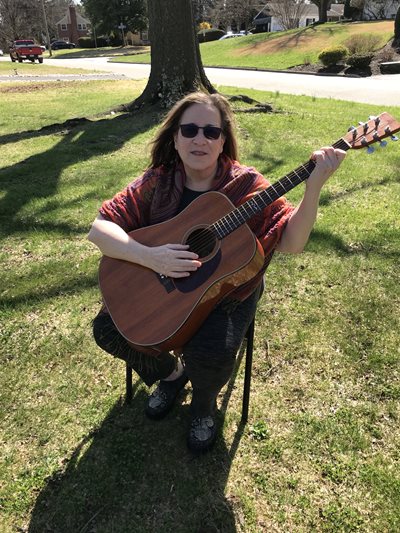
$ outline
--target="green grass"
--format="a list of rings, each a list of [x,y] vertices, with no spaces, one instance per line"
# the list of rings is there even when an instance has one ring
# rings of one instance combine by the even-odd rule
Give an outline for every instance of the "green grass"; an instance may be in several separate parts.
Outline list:
[[[99,206],[141,172],[147,161],[147,147],[160,118],[149,113],[126,117],[112,114],[97,120],[93,115],[134,98],[144,87],[129,80],[44,85],[39,93],[34,83],[29,94],[18,90],[19,85],[7,84],[0,97],[0,136],[2,147],[0,170],[1,261],[0,310],[1,383],[1,531],[105,532],[194,531],[397,532],[400,526],[399,425],[399,374],[398,209],[400,194],[398,171],[399,145],[394,143],[370,156],[363,151],[350,151],[340,171],[325,185],[317,224],[305,252],[298,256],[276,255],[267,273],[265,291],[258,310],[249,425],[240,427],[243,364],[219,398],[221,433],[213,453],[194,461],[186,450],[185,440],[189,416],[190,387],[167,419],[154,424],[142,415],[148,388],[135,381],[133,403],[123,406],[124,365],[98,350],[91,336],[91,322],[100,305],[97,283],[98,252],[85,238]],[[382,111],[381,107],[331,100],[247,91],[248,95],[273,104],[277,114],[238,114],[241,161],[254,165],[270,179],[278,178],[305,161],[312,150],[341,137],[350,125]],[[40,130],[41,126],[90,115],[93,119],[74,129]],[[301,185],[290,193],[289,199],[296,203],[302,195]],[[220,88],[224,93],[237,94],[244,89]],[[399,119],[400,107],[386,109]],[[37,97],[47,108],[38,112]]]
[[[85,48],[80,48],[56,50],[52,51],[53,58],[68,58],[70,59],[84,57],[97,57],[120,56],[140,54],[149,51],[149,46],[143,45],[127,46],[123,47],[104,47],[91,49]],[[49,52],[45,52],[44,57],[49,56]]]
[[[8,62],[0,62],[0,75],[3,76],[28,75],[33,75],[38,76],[38,75],[61,74],[87,74],[91,72],[83,69],[75,69],[60,67],[56,67],[50,64],[45,60],[43,64],[27,62],[20,63],[16,62],[14,63],[10,61]]]
[[[318,55],[323,48],[342,44],[352,35],[364,33],[380,35],[381,40],[377,48],[384,46],[393,36],[394,29],[392,21],[380,21],[353,24],[345,23],[331,23],[282,32],[264,33],[233,39],[203,43],[200,47],[201,55],[204,66],[240,67],[281,70],[307,62],[312,63],[318,63]],[[120,57],[113,60],[120,62],[150,63],[150,54],[140,54],[140,55]]]

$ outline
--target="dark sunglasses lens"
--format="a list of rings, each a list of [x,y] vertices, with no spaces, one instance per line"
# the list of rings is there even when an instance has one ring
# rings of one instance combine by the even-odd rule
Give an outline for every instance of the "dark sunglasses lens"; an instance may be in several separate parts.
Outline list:
[[[204,128],[200,127],[195,124],[184,124],[180,126],[181,132],[184,137],[189,138],[194,138],[198,133],[199,129],[203,129],[204,135],[207,139],[211,139],[215,140],[219,138],[222,130],[218,127],[212,126],[205,126]]]
[[[214,139],[214,140],[218,139],[221,133],[221,128],[216,127],[212,126],[207,126],[203,128],[204,136],[209,139]]]
[[[199,130],[198,126],[194,124],[188,124],[184,125],[180,125],[181,132],[184,137],[189,138],[194,138],[197,134]]]

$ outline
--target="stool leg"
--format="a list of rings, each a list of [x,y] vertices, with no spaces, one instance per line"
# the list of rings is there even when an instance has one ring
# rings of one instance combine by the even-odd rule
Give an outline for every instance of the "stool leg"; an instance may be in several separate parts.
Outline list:
[[[254,318],[249,327],[246,335],[247,339],[246,354],[245,373],[243,395],[242,412],[242,416],[241,420],[242,424],[246,424],[248,419],[249,402],[251,381],[252,365],[253,354],[254,334],[254,323],[255,319]]]
[[[133,393],[132,384],[132,368],[126,362],[126,395],[125,400],[128,405],[131,402]]]

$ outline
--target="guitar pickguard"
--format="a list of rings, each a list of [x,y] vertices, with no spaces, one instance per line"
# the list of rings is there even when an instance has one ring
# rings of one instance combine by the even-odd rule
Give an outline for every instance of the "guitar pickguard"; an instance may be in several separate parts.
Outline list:
[[[175,278],[173,282],[174,282],[176,289],[183,293],[187,293],[191,292],[199,287],[207,281],[210,277],[217,269],[220,263],[222,258],[222,253],[220,248],[216,254],[212,256],[209,260],[203,262],[202,266],[199,268],[188,277],[184,278]]]

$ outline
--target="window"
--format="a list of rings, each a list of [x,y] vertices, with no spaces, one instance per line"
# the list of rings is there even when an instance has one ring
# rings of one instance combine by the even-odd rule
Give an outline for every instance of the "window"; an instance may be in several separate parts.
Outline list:
[[[67,30],[67,25],[65,24],[61,24],[61,30]]]
[[[85,30],[87,29],[87,25],[83,23],[79,23],[77,24],[78,30]]]

